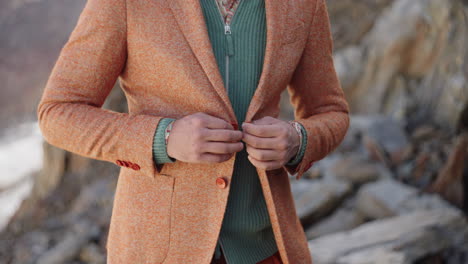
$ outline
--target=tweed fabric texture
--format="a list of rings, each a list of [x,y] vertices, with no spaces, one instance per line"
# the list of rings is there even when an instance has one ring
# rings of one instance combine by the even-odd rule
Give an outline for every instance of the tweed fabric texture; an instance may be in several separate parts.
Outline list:
[[[152,155],[152,146],[155,129],[162,118],[178,118],[200,111],[239,124],[214,57],[199,0],[128,1],[124,0],[88,0],[69,38],[58,56],[37,108],[39,126],[45,139],[53,145],[86,157],[115,163],[120,166],[107,242],[107,263],[211,263],[227,203],[236,157],[217,164],[195,164],[178,161],[157,166]],[[285,166],[275,170],[257,170],[281,259],[288,264],[310,264],[312,261],[305,233],[297,216],[287,173],[299,180],[313,162],[322,159],[341,143],[349,126],[349,109],[333,65],[331,31],[325,0],[265,1],[267,31],[264,63],[258,84],[245,116],[246,122],[266,116],[279,117],[279,95],[287,88],[294,108],[295,117],[307,130],[307,144],[303,159],[294,167]],[[101,108],[117,79],[127,99],[129,113],[120,113]],[[221,189],[216,183],[221,176],[228,184]],[[194,97],[198,100],[185,100]]]
[[[248,162],[246,150],[237,154],[227,206],[223,221],[223,225],[220,236],[230,264],[255,263],[272,255],[277,249],[265,201],[262,195],[262,190],[255,167]],[[242,2],[241,7],[236,10],[235,19],[231,21],[231,33],[234,43],[232,53],[229,58],[230,63],[229,70],[229,80],[230,84],[229,99],[235,111],[238,122],[242,122],[244,116],[259,79],[264,57],[266,24],[265,19],[264,0],[249,0]],[[226,40],[220,11],[213,0],[201,0],[204,15],[210,39],[219,69],[223,77],[223,82],[227,83],[226,54]],[[168,125],[165,118],[160,121],[155,137],[154,150],[155,162],[160,163],[167,161],[169,157],[164,151],[166,147],[164,137],[164,127]],[[303,140],[297,155],[287,165],[296,165],[302,159],[307,140]],[[220,242],[215,251],[215,258],[220,258]],[[301,133],[305,134],[306,130],[303,128]]]

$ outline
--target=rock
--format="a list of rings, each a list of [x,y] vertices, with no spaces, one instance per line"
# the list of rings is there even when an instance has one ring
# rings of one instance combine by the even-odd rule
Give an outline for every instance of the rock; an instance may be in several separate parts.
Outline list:
[[[308,239],[314,239],[321,236],[328,234],[337,232],[350,230],[364,223],[365,221],[365,216],[355,209],[355,199],[349,199],[343,206],[338,209],[332,214],[306,230],[306,235]]]
[[[403,214],[417,210],[424,209],[453,208],[450,204],[441,199],[439,196],[431,194],[422,194],[415,188],[401,183],[393,179],[387,178],[376,182],[367,184],[360,189],[357,195],[356,206],[359,211],[370,218],[383,218]]]
[[[10,262],[13,264],[33,264],[36,259],[45,252],[47,251],[51,238],[47,232],[39,231],[34,231],[25,234],[17,241],[14,249],[13,260]]]
[[[351,192],[351,185],[347,182],[337,180],[330,178],[323,178],[321,179],[316,179],[312,180],[306,179],[302,179],[298,181],[291,181],[291,186],[297,213],[303,224],[307,225],[317,221],[317,220],[333,211],[341,202],[345,196]]]
[[[466,245],[468,236],[468,224],[459,210],[446,208],[441,209],[421,210],[383,220],[378,220],[367,223],[351,231],[337,233],[325,236],[309,241],[309,247],[315,264],[333,264],[396,263],[412,263],[420,257],[452,247],[462,247],[459,245]]]
[[[112,207],[115,190],[115,183],[107,181],[106,179],[98,179],[88,185],[83,187],[78,197],[74,201],[66,215],[64,216],[65,222],[71,223],[83,216],[92,218],[93,222],[100,225],[105,226],[107,225],[112,213]],[[90,212],[94,212],[91,215]]]
[[[371,138],[381,147],[384,152],[389,154],[389,158],[393,164],[397,164],[406,157],[405,156],[401,157],[402,154],[405,154],[410,145],[408,138],[404,129],[403,124],[395,119],[388,116],[374,116],[372,121],[365,134],[370,138]]]
[[[66,263],[74,259],[79,253],[81,249],[92,237],[96,237],[100,231],[97,226],[89,221],[84,220],[80,220],[73,226],[73,230],[70,230],[60,242],[51,249],[39,257],[36,264],[57,264]]]
[[[44,198],[52,190],[57,187],[60,182],[65,171],[67,152],[52,145],[45,141],[43,143],[43,152],[44,154],[43,167],[38,176],[34,178],[34,183],[32,193],[39,198]]]
[[[348,256],[341,257],[337,260],[337,264],[411,264],[411,263],[402,252],[395,252],[387,248],[383,247],[378,247],[364,250],[351,254]]]
[[[458,115],[468,99],[468,84],[464,62],[468,56],[467,41],[468,28],[465,23],[466,3],[459,1],[419,0],[370,1],[328,0],[333,32],[337,50],[334,57],[337,72],[350,105],[351,111],[356,114],[368,114],[383,113],[403,121],[411,116],[421,122],[430,121],[452,129],[456,126]],[[354,22],[343,21],[347,18]],[[347,40],[346,45],[342,42]]]
[[[354,0],[327,0],[327,5],[330,17],[331,17],[332,30],[334,39],[334,46],[339,49],[351,44],[358,44],[362,38],[372,27],[384,8],[390,4],[395,0],[362,0],[358,1]]]
[[[380,161],[385,165],[390,166],[399,164],[404,160],[408,158],[411,153],[413,147],[404,128],[404,124],[396,119],[387,115],[379,114],[371,115],[352,115],[350,118],[350,126],[343,141],[337,149],[344,153],[353,152],[354,156],[356,153],[363,154],[369,159]]]
[[[361,80],[354,91],[350,94],[353,112],[360,113],[380,113],[383,109],[383,103],[388,95],[393,92],[391,86],[393,79],[401,73],[417,78],[424,76],[431,70],[444,49],[447,41],[447,30],[449,23],[449,13],[451,6],[449,1],[429,0],[397,0],[383,12],[371,30],[363,39],[363,45],[369,47],[364,55],[366,60]]]
[[[356,154],[345,156],[345,157],[334,162],[333,166],[329,170],[330,174],[338,178],[338,179],[348,181],[355,185],[358,185],[378,179],[382,169],[377,163],[367,160],[362,156]]]
[[[82,249],[82,250],[80,254],[80,261],[81,259],[84,263],[93,264],[105,264],[106,262],[106,256],[96,244],[92,243],[91,243]]]
[[[340,80],[340,83],[345,93],[354,87],[361,76],[363,68],[362,61],[362,56],[363,50],[358,46],[351,46],[338,51],[334,56],[334,62],[336,71],[338,76]]]

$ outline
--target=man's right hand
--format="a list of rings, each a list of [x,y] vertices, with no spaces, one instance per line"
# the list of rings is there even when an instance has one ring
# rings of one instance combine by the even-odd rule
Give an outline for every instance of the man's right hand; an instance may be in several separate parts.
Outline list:
[[[234,130],[233,126],[228,122],[222,119],[201,112],[179,118],[173,122],[171,131],[168,138],[167,149],[168,156],[184,162],[199,163],[216,163],[225,161],[230,159],[233,154],[243,149],[242,135],[242,131],[238,130]]]

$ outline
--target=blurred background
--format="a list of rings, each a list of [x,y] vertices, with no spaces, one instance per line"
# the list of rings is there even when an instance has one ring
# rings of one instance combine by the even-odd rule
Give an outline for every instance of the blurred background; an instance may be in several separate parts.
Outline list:
[[[351,125],[343,143],[323,160],[315,163],[301,180],[291,179],[296,208],[310,243],[311,252],[316,264],[327,263],[355,264],[374,263],[468,263],[468,123],[468,0],[327,0],[333,33],[335,66],[351,109]],[[86,1],[81,0],[1,0],[0,5],[0,78],[2,82],[0,101],[0,197],[0,263],[105,263],[105,245],[119,167],[114,164],[84,158],[51,146],[42,139],[36,120],[36,107],[50,72]],[[126,101],[117,81],[103,108],[126,113]],[[287,120],[295,119],[286,89],[282,97],[281,118]]]

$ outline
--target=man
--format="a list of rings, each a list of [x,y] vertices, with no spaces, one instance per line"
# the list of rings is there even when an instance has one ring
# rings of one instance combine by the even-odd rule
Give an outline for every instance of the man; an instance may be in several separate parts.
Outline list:
[[[113,162],[121,166],[107,243],[108,263],[257,263],[312,263],[305,235],[296,214],[287,172],[299,179],[312,163],[324,157],[340,144],[349,126],[349,110],[333,66],[331,33],[325,0],[283,1],[243,0],[239,1],[193,0],[128,1],[124,0],[88,0],[75,28],[61,52],[48,81],[38,109],[39,124],[46,140],[54,145],[87,157]],[[127,99],[130,113],[113,112],[101,108],[117,77]],[[287,86],[295,112],[295,120],[285,121],[278,119],[280,94]]]

